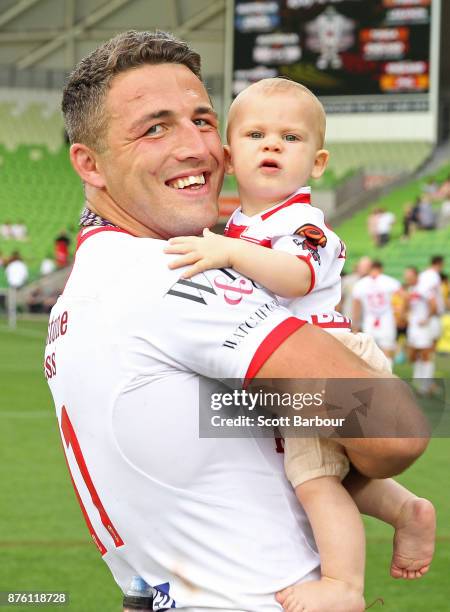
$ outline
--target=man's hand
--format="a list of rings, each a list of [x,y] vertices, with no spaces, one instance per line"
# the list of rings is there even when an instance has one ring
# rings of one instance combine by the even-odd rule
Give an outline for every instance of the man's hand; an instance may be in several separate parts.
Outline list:
[[[232,256],[233,248],[237,241],[234,239],[215,234],[206,228],[203,231],[203,237],[187,236],[177,237],[169,239],[169,246],[165,248],[164,253],[183,255],[169,264],[169,269],[175,269],[192,264],[191,267],[182,274],[182,278],[186,279],[206,270],[215,268],[232,267]]]

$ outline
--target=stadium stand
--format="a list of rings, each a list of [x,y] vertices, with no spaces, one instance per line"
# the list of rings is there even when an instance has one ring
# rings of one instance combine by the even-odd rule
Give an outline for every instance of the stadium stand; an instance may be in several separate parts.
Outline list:
[[[336,228],[337,232],[350,247],[347,254],[346,271],[350,272],[354,264],[361,256],[365,255],[382,260],[384,264],[386,273],[395,277],[401,279],[404,268],[408,266],[415,266],[422,270],[428,263],[431,255],[448,252],[448,245],[450,241],[450,225],[441,229],[430,231],[417,230],[406,242],[401,240],[403,229],[402,222],[405,205],[414,201],[421,193],[423,187],[430,178],[434,178],[437,182],[441,182],[450,174],[450,166],[446,164],[432,176],[418,179],[413,179],[404,186],[394,190],[384,197],[363,210],[359,211]],[[392,212],[396,218],[390,243],[380,249],[370,243],[367,228],[367,220],[371,210],[376,207],[382,207]],[[435,202],[434,207],[439,208],[441,202]]]
[[[430,143],[422,142],[350,142],[330,143],[326,145],[330,153],[329,167],[338,178],[357,168],[364,168],[367,174],[380,174],[391,176],[412,172],[425,162],[432,152],[432,147]]]

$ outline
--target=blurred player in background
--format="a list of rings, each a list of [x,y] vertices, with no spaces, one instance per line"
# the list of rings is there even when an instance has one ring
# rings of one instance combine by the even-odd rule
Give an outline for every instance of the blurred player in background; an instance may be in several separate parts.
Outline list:
[[[434,331],[432,322],[437,312],[437,300],[431,289],[426,287],[426,283],[421,283],[417,268],[411,267],[405,269],[404,275],[408,298],[407,311],[408,324],[407,333],[407,342],[410,360],[413,365],[413,377],[419,386],[420,391],[425,393],[429,391],[431,387],[430,383],[434,372],[433,353],[434,341]]]
[[[401,283],[394,278],[383,273],[383,264],[379,261],[374,261],[368,275],[356,283],[353,290],[353,313],[352,320],[354,332],[362,331],[372,336],[389,360],[391,364],[396,351],[396,324],[392,302],[393,295],[401,289]]]

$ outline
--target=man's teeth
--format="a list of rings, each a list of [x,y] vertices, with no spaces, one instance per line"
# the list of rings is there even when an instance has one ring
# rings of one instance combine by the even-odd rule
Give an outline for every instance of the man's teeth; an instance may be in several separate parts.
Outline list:
[[[203,174],[200,175],[184,177],[176,179],[170,182],[170,186],[176,189],[182,189],[189,186],[198,184],[202,185],[205,184],[205,178]]]

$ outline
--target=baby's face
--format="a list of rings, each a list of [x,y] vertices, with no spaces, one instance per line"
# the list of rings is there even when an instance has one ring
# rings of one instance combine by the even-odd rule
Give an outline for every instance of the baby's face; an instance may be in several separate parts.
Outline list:
[[[300,187],[306,184],[311,176],[318,178],[322,173],[325,167],[319,169],[322,160],[317,159],[321,157],[318,112],[314,101],[307,93],[285,92],[253,93],[243,98],[233,112],[229,132],[229,140],[231,161],[228,165],[228,170],[236,175],[242,203],[267,205],[283,200]]]

